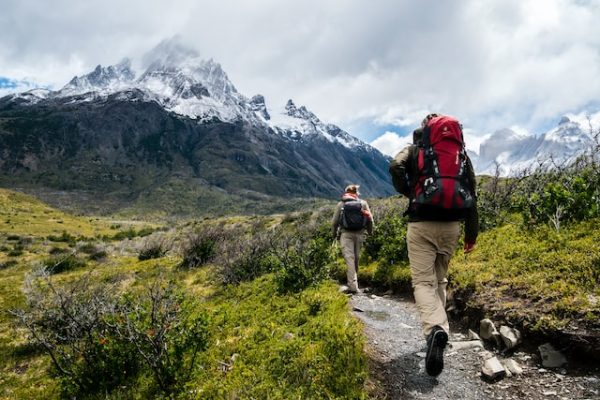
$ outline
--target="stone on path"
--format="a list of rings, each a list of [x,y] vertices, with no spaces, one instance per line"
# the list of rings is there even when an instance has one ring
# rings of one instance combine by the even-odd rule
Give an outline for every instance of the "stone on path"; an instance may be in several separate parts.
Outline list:
[[[501,337],[507,348],[507,349],[511,349],[521,343],[521,333],[516,329],[506,326],[501,326],[499,332]]]
[[[565,356],[559,351],[555,349],[550,343],[546,343],[538,347],[542,361],[542,365],[547,368],[557,368],[562,366],[567,363]]]
[[[491,381],[494,381],[502,378],[506,376],[506,371],[500,362],[497,357],[493,357],[486,360],[482,368],[482,373],[485,378]]]
[[[495,342],[495,343],[499,345],[501,341],[501,337],[494,324],[490,319],[484,319],[480,321],[480,336],[485,340],[491,340]]]
[[[468,339],[471,340],[481,340],[481,338],[477,333],[470,329],[468,331]]]
[[[511,359],[505,359],[503,363],[504,367],[513,374],[515,375],[519,375],[523,373],[523,370],[521,366],[515,360]]]
[[[473,340],[469,341],[461,341],[451,342],[449,343],[450,347],[454,350],[462,350],[479,347],[477,348],[484,348],[483,343],[479,340]]]

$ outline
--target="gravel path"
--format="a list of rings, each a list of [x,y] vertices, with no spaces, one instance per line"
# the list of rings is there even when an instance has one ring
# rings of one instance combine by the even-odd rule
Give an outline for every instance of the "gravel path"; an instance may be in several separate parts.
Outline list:
[[[465,333],[453,332],[450,336],[450,343],[445,354],[445,368],[441,375],[436,378],[429,377],[424,370],[425,344],[416,308],[412,301],[396,297],[359,294],[351,297],[350,303],[356,316],[363,321],[368,341],[368,352],[371,359],[372,373],[381,390],[375,390],[375,398],[388,400],[405,399],[454,399],[469,400],[492,399],[496,400],[523,399],[531,400],[546,399],[600,399],[600,370],[596,368],[580,368],[567,366],[563,369],[551,370],[539,367],[537,355],[519,352],[509,355],[523,367],[523,373],[506,378],[494,383],[489,383],[481,378],[481,369],[484,360],[490,353],[479,347],[460,349],[461,343],[467,340]],[[509,356],[495,352],[500,360]]]

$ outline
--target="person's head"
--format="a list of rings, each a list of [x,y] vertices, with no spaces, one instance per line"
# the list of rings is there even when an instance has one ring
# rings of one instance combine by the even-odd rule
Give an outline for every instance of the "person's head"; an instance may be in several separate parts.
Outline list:
[[[423,130],[422,128],[419,128],[413,131],[413,144],[418,145],[420,145],[422,142]]]
[[[358,189],[359,189],[360,186],[356,184],[352,184],[347,186],[346,185],[345,192],[348,193],[354,194],[358,196],[360,194]]]
[[[422,120],[421,125],[423,127],[425,127],[431,119],[432,119],[439,116],[440,115],[436,113],[432,113],[430,114],[429,114]]]

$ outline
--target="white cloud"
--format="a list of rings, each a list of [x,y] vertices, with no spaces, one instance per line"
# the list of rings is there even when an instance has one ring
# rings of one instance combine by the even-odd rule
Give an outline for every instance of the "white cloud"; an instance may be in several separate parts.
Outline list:
[[[371,142],[371,146],[375,147],[384,154],[388,155],[393,157],[408,144],[412,143],[412,135],[405,136],[401,136],[394,132],[388,131],[383,134]]]
[[[322,120],[350,127],[357,119],[369,119],[380,125],[415,126],[427,112],[436,111],[456,116],[477,135],[517,124],[531,131],[567,113],[579,113],[600,103],[600,3],[571,0],[489,0],[439,1],[383,0],[369,3],[359,0],[308,0],[301,2],[283,2],[279,0],[215,0],[166,2],[155,0],[30,1],[7,0],[1,13],[0,75],[19,80],[33,80],[59,88],[75,75],[88,72],[97,64],[114,64],[126,56],[136,58],[165,38],[180,34],[203,55],[218,60],[240,91],[249,96],[262,92],[272,107],[282,106],[289,97],[313,110]]]

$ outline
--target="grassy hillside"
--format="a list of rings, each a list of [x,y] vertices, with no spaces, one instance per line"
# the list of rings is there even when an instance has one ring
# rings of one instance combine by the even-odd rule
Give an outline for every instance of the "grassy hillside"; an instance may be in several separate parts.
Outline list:
[[[573,224],[559,232],[548,226],[541,226],[528,229],[521,224],[512,223],[481,234],[477,250],[468,256],[459,255],[455,257],[451,270],[451,281],[455,290],[470,294],[468,307],[481,308],[488,312],[519,323],[528,329],[534,331],[550,332],[558,330],[600,332],[600,232],[597,228],[600,220],[594,219]]]
[[[290,231],[293,223],[310,215],[261,218],[242,217],[191,222],[172,227],[114,221],[69,215],[55,210],[27,196],[3,190],[0,194],[3,215],[0,233],[0,399],[27,398],[61,398],[76,395],[80,398],[195,398],[202,399],[243,398],[342,398],[353,399],[364,398],[367,369],[361,325],[348,314],[347,299],[332,281],[307,281],[304,290],[286,289],[286,272],[281,269],[265,269],[254,279],[244,278],[235,284],[224,284],[224,268],[212,262],[200,267],[182,268],[181,248],[199,230],[238,229],[264,231],[284,223]],[[78,354],[66,368],[73,376],[62,375],[41,345],[12,313],[24,309],[27,317],[55,348],[59,362],[63,354]],[[114,331],[105,330],[111,324],[136,333],[143,349],[153,349],[149,344],[163,339],[168,352],[155,355],[163,364],[152,367],[141,357],[134,357],[137,350]],[[152,259],[140,261],[142,250],[156,243],[168,243],[169,251]],[[76,328],[87,324],[96,312],[101,315],[89,331]],[[40,275],[39,265],[46,265],[52,275]],[[51,332],[59,332],[63,339],[53,342]],[[156,317],[147,318],[154,300]],[[236,249],[226,248],[225,253],[237,257]],[[77,332],[76,347],[68,340]],[[303,271],[288,270],[296,276]],[[81,381],[87,390],[80,391]],[[119,315],[119,309],[130,311]]]

